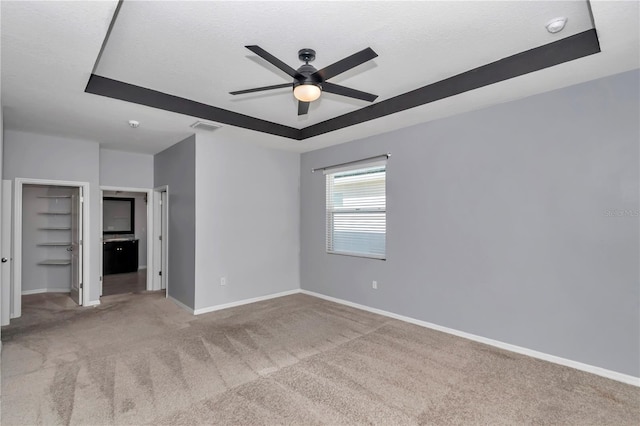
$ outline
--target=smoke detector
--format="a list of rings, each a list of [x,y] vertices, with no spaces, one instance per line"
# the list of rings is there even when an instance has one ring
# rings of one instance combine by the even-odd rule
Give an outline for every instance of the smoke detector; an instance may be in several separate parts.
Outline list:
[[[213,131],[221,127],[221,125],[200,121],[198,121],[189,126],[192,128],[200,130]]]
[[[567,18],[565,17],[559,17],[553,19],[546,24],[546,28],[548,32],[554,34],[559,32],[563,30],[567,22]]]
[[[134,120],[129,120],[128,123],[131,128],[138,128],[140,124],[138,121]]]

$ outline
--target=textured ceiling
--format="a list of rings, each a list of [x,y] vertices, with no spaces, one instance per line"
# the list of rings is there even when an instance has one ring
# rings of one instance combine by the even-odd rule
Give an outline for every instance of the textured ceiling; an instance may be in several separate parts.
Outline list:
[[[316,68],[321,68],[366,47],[373,47],[379,57],[330,80],[335,83],[376,94],[379,102],[482,65],[576,34],[593,27],[587,1],[525,2],[150,2],[124,1],[94,73],[99,75],[296,128],[303,128],[364,107],[369,103],[326,93],[312,104],[308,116],[296,116],[296,105],[289,88],[241,96],[230,96],[229,91],[289,82],[290,78],[243,47],[255,43],[296,69],[299,65],[297,50],[307,47],[317,50]],[[95,140],[108,148],[155,153],[187,136],[195,118],[89,94],[83,92],[103,42],[117,2],[2,2],[2,87],[5,127]],[[300,152],[372,135],[639,67],[638,2],[594,2],[591,7],[602,50],[597,54],[330,133],[299,142],[226,125],[215,132],[221,138],[240,138],[268,146]],[[553,35],[546,31],[544,24],[558,15],[570,18],[564,32]],[[137,130],[127,128],[126,121],[133,118],[143,123]]]
[[[476,67],[591,28],[589,12],[585,2],[482,2],[481,8],[462,2],[371,2],[365,7],[359,2],[215,2],[159,3],[151,8],[144,2],[124,2],[95,74],[131,83],[293,127],[307,126],[368,105],[366,102],[326,93],[316,102],[312,102],[308,116],[297,116],[297,106],[290,89],[281,89],[258,94],[231,96],[228,91],[290,82],[291,78],[243,47],[255,43],[296,69],[301,63],[296,55],[299,49],[308,47],[316,50],[317,57],[313,64],[319,69],[366,47],[372,47],[380,56],[330,81],[376,94],[380,101]],[[544,24],[554,16],[571,16],[567,28],[555,36],[546,31]],[[487,22],[501,22],[487,27]]]

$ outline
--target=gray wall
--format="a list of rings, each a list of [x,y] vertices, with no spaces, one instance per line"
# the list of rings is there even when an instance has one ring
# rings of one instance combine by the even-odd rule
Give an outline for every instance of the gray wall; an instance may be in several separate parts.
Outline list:
[[[260,147],[238,140],[227,140],[215,133],[210,135],[200,134],[196,135],[196,181],[197,187],[196,210],[196,309],[262,296],[299,288],[299,155]],[[224,275],[227,279],[227,286],[221,286],[219,280]]]
[[[3,175],[4,179],[26,178],[88,182],[90,186],[90,219],[90,223],[88,231],[88,241],[84,242],[89,245],[91,254],[88,263],[90,270],[90,282],[85,284],[85,290],[88,286],[90,301],[99,300],[100,292],[100,257],[102,250],[100,239],[101,235],[100,222],[99,155],[99,145],[92,141],[72,139],[8,130],[5,132],[4,147],[4,166]]]
[[[103,197],[135,198],[134,221],[134,237],[139,240],[138,244],[139,252],[138,261],[139,259],[139,267],[147,267],[147,231],[148,227],[147,222],[147,203],[145,200],[147,193],[119,191],[103,191]]]
[[[497,340],[635,376],[640,376],[639,235],[639,74],[638,70],[378,136],[301,155],[301,288]],[[387,178],[388,215],[387,262],[325,254],[324,176],[309,169],[384,153],[391,152]],[[371,281],[378,280],[378,290],[372,290]]]
[[[153,155],[110,150],[104,149],[100,149],[100,185],[106,186],[140,188],[153,188],[154,176],[154,160]]]
[[[169,218],[168,295],[183,303],[190,308],[194,308],[195,288],[195,275],[196,217],[195,146],[195,136],[191,136],[154,156],[154,187],[168,184],[169,204]]]

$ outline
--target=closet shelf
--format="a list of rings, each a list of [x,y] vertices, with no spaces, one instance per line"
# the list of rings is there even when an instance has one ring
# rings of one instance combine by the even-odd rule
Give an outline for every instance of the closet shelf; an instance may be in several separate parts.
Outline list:
[[[37,214],[46,215],[69,215],[72,213],[70,212],[40,212]]]
[[[47,260],[39,262],[38,264],[41,265],[52,265],[59,266],[70,265],[72,260],[68,259],[50,259],[52,260]]]
[[[37,198],[52,199],[50,198],[57,199],[57,198],[64,199],[69,199],[72,197],[68,195],[59,195],[61,196],[54,195],[50,195],[48,196],[37,196]]]
[[[71,242],[45,242],[41,243],[36,244],[39,246],[71,246]]]
[[[71,228],[69,227],[41,227],[37,229],[46,230],[71,230]]]

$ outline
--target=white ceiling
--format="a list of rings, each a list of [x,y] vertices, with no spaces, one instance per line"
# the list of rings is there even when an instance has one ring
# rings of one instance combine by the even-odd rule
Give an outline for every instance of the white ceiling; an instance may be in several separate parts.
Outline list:
[[[372,47],[380,56],[329,81],[379,95],[378,102],[493,61],[593,28],[586,1],[529,2],[525,1],[418,2],[288,2],[266,1],[150,2],[125,0],[94,73],[299,129],[363,107],[369,103],[326,93],[311,105],[308,116],[297,117],[296,105],[289,88],[233,97],[229,91],[289,82],[290,78],[243,47],[255,43],[296,69],[300,65],[296,51],[307,47],[317,50],[316,68],[321,68],[365,48]],[[151,153],[158,152],[190,135],[194,118],[83,92],[96,60],[116,7],[117,1],[41,2],[1,2],[2,43],[2,100],[5,128],[94,140],[106,148]],[[237,138],[280,149],[303,152],[508,101],[640,67],[639,3],[596,1],[591,4],[602,52],[594,55],[303,141],[297,141],[225,125],[215,133],[220,137]],[[555,36],[546,31],[545,23],[556,16],[568,16],[567,28]],[[126,122],[132,118],[142,123],[138,129],[130,129]]]

